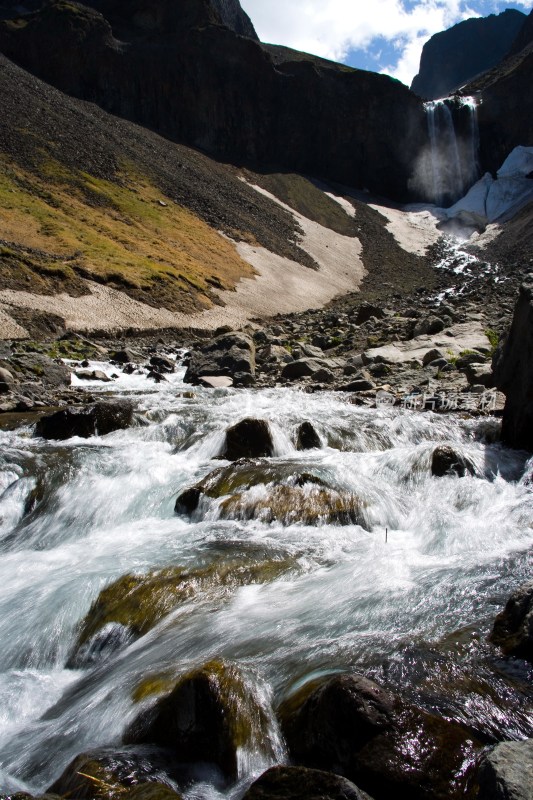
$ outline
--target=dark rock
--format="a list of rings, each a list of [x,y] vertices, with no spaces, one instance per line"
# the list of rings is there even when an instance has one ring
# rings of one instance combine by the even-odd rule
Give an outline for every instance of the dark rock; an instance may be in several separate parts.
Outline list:
[[[115,622],[110,622],[100,629],[90,638],[77,648],[66,664],[68,669],[84,669],[106,660],[111,657],[114,653],[128,645],[135,637],[130,628]]]
[[[239,776],[238,751],[247,747],[253,750],[271,750],[265,734],[268,722],[264,709],[254,694],[252,689],[237,667],[229,663],[213,661],[181,678],[175,685],[170,694],[160,699],[149,709],[141,713],[124,734],[124,742],[131,744],[154,744],[171,749],[178,761],[187,763],[204,762],[215,764],[229,780],[236,780]]]
[[[35,435],[47,439],[65,440],[75,436],[86,438],[96,435],[103,436],[116,430],[127,428],[133,423],[133,405],[127,401],[100,402],[84,408],[69,408],[41,418],[37,423],[35,429]]]
[[[79,800],[115,800],[119,797],[134,800],[180,800],[180,796],[168,786],[155,781],[160,780],[161,766],[157,754],[149,757],[139,755],[133,751],[102,749],[79,755],[69,764],[61,775],[48,790],[63,797],[73,797]]]
[[[298,428],[296,436],[296,449],[300,451],[317,448],[321,448],[322,444],[319,436],[312,424],[308,421],[304,421]]]
[[[521,12],[511,9],[507,9],[499,15],[468,19],[459,23],[445,31],[435,34],[423,47],[419,72],[412,81],[411,89],[425,99],[435,99],[449,96],[453,91],[500,62],[509,51],[525,21],[525,17]]]
[[[413,337],[415,338],[422,335],[431,335],[439,333],[443,331],[445,326],[443,321],[440,317],[431,316],[419,322],[414,326],[413,333]]]
[[[355,324],[360,325],[368,321],[372,318],[381,319],[386,315],[384,311],[381,307],[371,304],[365,303],[360,306],[356,317]]]
[[[367,800],[367,796],[352,783],[341,776],[328,772],[300,767],[293,767],[277,766],[270,769],[254,782],[244,796],[242,800]]]
[[[250,373],[244,372],[238,372],[234,374],[233,381],[233,385],[237,388],[249,388],[255,384],[255,380],[254,376]]]
[[[340,391],[351,392],[358,392],[369,391],[375,389],[376,385],[372,382],[368,380],[364,379],[359,379],[346,384],[341,385],[339,388]]]
[[[133,363],[140,358],[129,349],[123,349],[121,350],[112,351],[109,356],[111,360],[119,364],[126,364]]]
[[[493,365],[495,385],[506,395],[502,426],[502,442],[511,447],[533,451],[533,275],[530,275],[525,283],[521,286],[518,300],[515,307],[513,320],[510,332],[504,344],[499,347],[493,360]]]
[[[443,360],[445,357],[441,350],[437,349],[438,348],[433,348],[426,353],[423,358],[422,362],[424,366],[428,366],[433,362],[437,360]]]
[[[233,461],[243,458],[255,458],[273,456],[274,446],[268,422],[251,418],[247,418],[226,430],[225,444],[220,457]]]
[[[506,655],[516,656],[533,662],[533,581],[522,586],[512,594],[504,609],[496,618],[490,638],[492,642],[500,647]]]
[[[484,755],[480,763],[479,776],[479,788],[478,800],[533,800],[533,738],[518,742],[504,742],[499,744],[492,750]]]
[[[454,474],[459,477],[464,477],[467,473],[474,475],[475,471],[473,466],[470,461],[459,454],[450,446],[440,445],[433,452],[431,464],[431,474],[437,477],[442,477],[446,475]]]
[[[98,381],[105,382],[110,382],[111,378],[107,374],[100,370],[85,370],[87,371],[80,370],[75,373],[78,378],[82,380]]]
[[[154,380],[155,382],[156,383],[167,382],[167,378],[161,373],[158,370],[154,369],[150,371],[149,371],[147,375],[147,379]]]
[[[255,346],[252,338],[245,334],[237,332],[233,332],[217,337],[207,344],[198,349],[193,351],[184,379],[186,383],[198,384],[201,377],[208,376],[221,376],[232,377],[239,373],[245,373],[255,376]]]
[[[165,356],[159,355],[150,357],[150,365],[156,368],[158,372],[169,374],[175,372],[175,361]]]
[[[472,790],[469,781],[474,760],[480,744],[472,739],[463,728],[409,704],[370,680],[358,675],[341,675],[322,682],[313,682],[282,703],[279,714],[292,760],[296,763],[341,773],[371,795],[379,798],[408,797],[414,800],[430,800],[472,797]]]
[[[322,360],[312,357],[304,357],[286,364],[283,368],[281,374],[281,378],[288,380],[296,380],[301,378],[314,376],[320,369],[329,369],[329,362],[326,360]]]
[[[457,358],[455,365],[457,369],[466,369],[473,365],[477,365],[484,364],[488,359],[480,353],[476,352],[472,352],[470,353],[466,353]]]
[[[335,377],[331,370],[324,368],[320,369],[312,375],[313,380],[317,383],[324,384],[329,384],[334,383]]]
[[[197,509],[202,493],[201,489],[197,487],[193,487],[186,490],[179,495],[176,501],[175,508],[175,512],[178,514],[183,514],[190,515]]]

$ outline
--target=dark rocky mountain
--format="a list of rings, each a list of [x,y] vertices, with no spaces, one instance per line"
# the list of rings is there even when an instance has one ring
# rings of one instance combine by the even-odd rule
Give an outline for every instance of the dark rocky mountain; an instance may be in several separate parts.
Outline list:
[[[498,15],[491,15],[485,18],[475,18],[466,20],[447,30],[434,35],[424,46],[421,59],[419,72],[413,80],[411,88],[416,94],[426,99],[434,99],[446,97],[481,73],[495,66],[508,54],[524,24],[525,16],[519,11],[508,9]]]
[[[514,55],[519,53],[528,45],[533,41],[533,9],[532,9],[513,44],[509,54]]]
[[[13,61],[70,95],[97,103],[107,111],[150,128],[173,140],[186,143],[236,163],[256,163],[316,176],[404,200],[410,196],[408,184],[415,155],[428,142],[423,105],[405,86],[386,76],[355,70],[283,48],[264,47],[250,36],[244,37],[234,31],[247,28],[236,0],[186,0],[177,4],[167,0],[123,2],[116,0],[92,0],[89,4],[52,0],[37,11],[22,18],[0,22],[0,50]],[[222,25],[234,20],[233,30]]]

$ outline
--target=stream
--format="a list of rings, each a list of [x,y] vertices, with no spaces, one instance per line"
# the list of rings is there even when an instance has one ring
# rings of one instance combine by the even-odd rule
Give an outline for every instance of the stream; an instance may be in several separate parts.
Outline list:
[[[352,670],[362,672],[405,694],[416,703],[467,724],[485,743],[533,736],[533,667],[503,657],[486,641],[492,622],[513,589],[532,576],[533,494],[523,477],[526,455],[494,444],[495,420],[382,408],[371,410],[350,404],[340,392],[310,394],[289,388],[262,390],[193,389],[183,384],[183,366],[157,387],[144,374],[122,375],[112,384],[83,383],[88,392],[132,397],[137,405],[137,426],[101,437],[51,442],[34,437],[30,426],[0,434],[0,790],[43,792],[75,756],[91,748],[120,744],[123,732],[139,711],[131,695],[143,677],[170,671],[177,676],[216,657],[238,663],[250,678],[267,708],[314,676]],[[219,500],[211,500],[189,518],[173,511],[178,494],[228,462],[218,460],[226,428],[248,416],[268,420],[276,448],[271,462],[286,475],[307,473],[361,499],[361,525],[269,521],[259,514],[224,516]],[[76,669],[66,669],[79,626],[103,588],[127,573],[142,574],[161,567],[251,562],[285,559],[290,569],[265,583],[237,586],[222,596],[201,592],[163,618],[149,632],[97,661]],[[268,756],[259,752],[243,757],[237,785],[225,791],[203,778],[181,792],[187,800],[235,796],[269,765],[286,759],[283,741],[271,713]],[[475,475],[431,477],[432,450],[440,443],[450,444],[473,464]],[[293,433],[304,419],[311,422],[322,439],[322,448],[296,452]],[[91,367],[113,372],[112,365],[91,363]]]

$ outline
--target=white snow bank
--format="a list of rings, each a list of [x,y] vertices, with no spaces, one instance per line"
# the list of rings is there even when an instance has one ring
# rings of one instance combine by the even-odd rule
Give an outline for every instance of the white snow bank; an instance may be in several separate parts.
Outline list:
[[[465,196],[444,212],[448,220],[459,219],[464,225],[469,223],[476,227],[482,227],[497,221],[502,222],[512,217],[529,202],[533,201],[533,179],[525,177],[533,172],[533,147],[518,146],[513,150],[497,173],[497,179],[493,179],[490,173],[486,173],[469,191]]]

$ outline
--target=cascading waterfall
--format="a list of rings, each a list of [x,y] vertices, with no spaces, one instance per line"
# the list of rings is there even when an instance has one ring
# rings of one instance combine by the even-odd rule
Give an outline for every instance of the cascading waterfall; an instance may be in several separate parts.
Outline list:
[[[428,198],[438,206],[445,207],[450,205],[465,194],[467,190],[475,181],[479,175],[479,134],[477,116],[478,101],[473,97],[453,97],[426,102],[425,106],[430,143],[429,166],[429,178],[426,182]]]
[[[308,394],[290,389],[185,391],[182,367],[159,387],[147,388],[146,374],[121,375],[113,384],[88,383],[87,389],[135,398],[142,425],[93,439],[51,443],[34,437],[28,427],[0,434],[0,789],[44,791],[73,757],[90,748],[116,744],[136,714],[135,689],[148,675],[183,674],[196,665],[222,658],[242,666],[267,709],[276,695],[308,676],[353,669],[380,678],[386,666],[388,681],[403,690],[415,685],[446,713],[480,729],[486,737],[520,738],[532,734],[533,718],[517,665],[493,669],[485,640],[491,620],[510,592],[530,571],[532,493],[522,476],[525,456],[491,444],[490,420],[460,420],[431,413],[358,408],[336,393]],[[125,637],[106,659],[67,668],[81,623],[102,589],[128,574],[143,575],[162,568],[232,570],[236,564],[242,569],[270,571],[268,579],[218,587],[197,581],[196,593],[136,641]],[[248,415],[269,420],[277,448],[271,460],[227,466],[229,472],[255,469],[263,479],[246,490],[237,475],[237,503],[230,507],[223,497],[208,497],[191,517],[174,513],[175,497],[225,464],[216,457],[226,429]],[[311,501],[321,502],[328,486],[334,499],[358,497],[361,521],[297,520],[291,506],[283,518],[265,519],[261,511],[276,475],[293,495],[312,513]],[[245,782],[285,755],[271,711],[263,747],[239,754],[239,777]],[[436,445],[450,444],[472,464],[472,476],[434,478],[429,467]],[[319,434],[323,447],[303,452],[294,449],[294,431],[305,418]],[[225,795],[205,782],[182,790],[185,800],[220,800]],[[113,373],[113,365],[92,363],[91,367]]]

